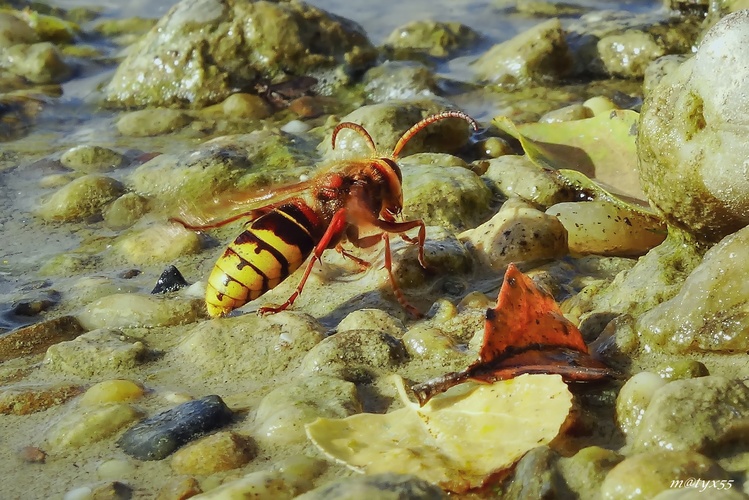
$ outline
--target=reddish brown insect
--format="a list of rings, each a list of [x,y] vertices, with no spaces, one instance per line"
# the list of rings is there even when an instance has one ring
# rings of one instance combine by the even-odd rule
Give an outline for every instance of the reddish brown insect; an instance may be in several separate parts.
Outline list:
[[[258,311],[262,314],[279,312],[291,306],[301,293],[313,267],[325,250],[333,248],[363,266],[369,264],[342,250],[341,243],[346,240],[359,249],[370,247],[383,239],[385,246],[385,265],[395,296],[405,309],[417,317],[421,314],[407,302],[393,276],[389,234],[398,234],[408,242],[419,244],[418,261],[424,266],[425,225],[421,220],[397,221],[403,206],[401,171],[395,160],[409,140],[421,130],[435,122],[449,118],[465,119],[474,129],[478,129],[476,122],[466,114],[458,111],[448,111],[424,118],[403,134],[389,156],[378,156],[372,137],[361,125],[349,122],[340,123],[332,132],[332,144],[334,149],[338,134],[345,128],[361,134],[373,152],[372,158],[340,161],[312,180],[286,187],[254,200],[271,198],[280,200],[221,221],[197,226],[177,220],[190,229],[200,230],[218,227],[241,218],[249,218],[244,230],[227,248],[217,262],[209,277],[205,299],[209,314],[214,317],[222,316],[256,298],[278,285],[299,267],[312,254],[298,286],[285,303],[275,307],[263,307]],[[417,239],[410,239],[403,233],[419,227]],[[360,230],[375,232],[366,236],[360,236]]]

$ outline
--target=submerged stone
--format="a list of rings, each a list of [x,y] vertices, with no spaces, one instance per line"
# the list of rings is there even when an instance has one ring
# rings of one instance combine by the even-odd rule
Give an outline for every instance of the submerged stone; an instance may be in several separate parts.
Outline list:
[[[434,57],[442,58],[450,56],[469,46],[479,38],[478,34],[469,27],[457,22],[444,22],[428,20],[417,20],[396,28],[384,41],[385,47],[395,49],[395,51],[413,52],[417,53],[422,52]]]
[[[408,474],[384,473],[362,476],[357,476],[340,480],[315,489],[297,497],[297,500],[346,500],[360,498],[365,498],[381,500],[438,500],[450,498],[440,488],[424,480]]]
[[[141,460],[160,460],[166,457],[185,444],[197,437],[213,430],[223,427],[231,421],[233,414],[218,395],[211,395],[200,399],[187,402],[140,422],[128,430],[118,441],[118,445],[129,455]]]
[[[478,80],[512,88],[525,86],[532,83],[553,83],[570,72],[572,61],[560,19],[550,19],[524,32],[505,42],[494,46],[475,62],[475,69]]]
[[[747,310],[749,291],[749,228],[745,228],[725,238],[706,253],[702,262],[687,278],[678,294],[671,299],[653,308],[637,320],[637,328],[641,344],[648,349],[670,352],[714,351],[727,352],[735,351],[744,352],[749,351],[749,317]]]

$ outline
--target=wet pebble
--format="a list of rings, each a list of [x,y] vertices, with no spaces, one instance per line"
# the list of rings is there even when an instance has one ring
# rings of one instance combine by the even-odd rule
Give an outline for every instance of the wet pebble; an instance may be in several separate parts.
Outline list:
[[[45,410],[64,403],[84,391],[80,386],[70,384],[40,385],[16,384],[3,387],[0,391],[0,414],[25,415]]]
[[[632,436],[641,422],[647,408],[657,390],[666,385],[667,381],[657,374],[649,372],[640,372],[631,377],[624,385],[621,389],[617,397],[616,404],[616,416],[619,427],[625,435]]]
[[[339,333],[327,338],[312,348],[302,361],[302,371],[305,376],[316,374],[337,377],[356,383],[370,381],[383,371],[391,371],[407,359],[407,353],[401,341],[386,333],[373,330],[350,330]]]
[[[169,265],[162,273],[159,277],[154,288],[151,292],[151,294],[162,294],[176,291],[189,285],[175,265]]]
[[[263,317],[252,314],[231,318],[201,322],[189,331],[174,353],[175,362],[184,363],[192,370],[204,378],[218,377],[221,381],[228,377],[240,377],[245,380],[265,382],[271,378],[298,367],[302,359],[324,336],[324,330],[318,322],[310,316],[290,311],[286,311],[275,315]],[[252,345],[254,355],[248,356],[247,345]],[[257,363],[256,359],[263,359],[263,363]]]
[[[745,278],[749,272],[749,261],[747,251],[749,240],[749,227],[746,227],[720,241],[707,252],[701,262],[689,275],[675,296],[651,309],[637,319],[637,328],[641,343],[649,349],[670,352],[700,352],[707,351],[727,353],[749,351],[749,317],[745,312],[749,281]]]
[[[643,416],[633,441],[633,450],[640,451],[664,449],[669,450],[696,450],[709,454],[711,450],[719,449],[720,445],[734,439],[737,431],[749,420],[749,388],[740,380],[734,380],[717,376],[706,376],[697,378],[670,382],[655,392]]]
[[[65,493],[62,498],[64,500],[98,500],[102,499],[113,500],[130,500],[133,495],[133,489],[127,484],[117,481],[97,483],[90,485],[78,487]]]
[[[183,256],[196,254],[202,250],[202,244],[198,234],[185,228],[179,224],[156,224],[145,229],[131,232],[124,235],[115,243],[114,248],[130,262],[137,265],[152,264],[158,262],[171,262]]]
[[[137,400],[143,396],[145,392],[142,386],[130,380],[122,379],[111,379],[102,381],[92,386],[84,393],[79,402],[80,406],[94,406],[99,404],[103,404],[117,402],[129,402]]]
[[[212,434],[186,445],[175,452],[171,461],[171,467],[177,474],[200,475],[208,475],[218,472],[239,468],[247,464],[257,455],[254,444],[248,436],[229,431]]]
[[[601,487],[599,498],[607,500],[646,500],[654,498],[658,493],[670,489],[673,481],[692,479],[712,480],[729,479],[729,475],[719,465],[703,455],[693,451],[653,451],[630,456],[613,468],[606,476]]]
[[[0,65],[12,73],[22,77],[34,83],[43,84],[61,83],[67,80],[72,74],[72,69],[66,63],[62,54],[56,46],[49,42],[42,42],[29,45],[19,44],[4,49],[0,55]]]
[[[221,500],[231,498],[286,499],[290,499],[311,489],[313,485],[312,480],[323,472],[326,467],[325,462],[320,459],[303,456],[298,456],[275,463],[272,468],[250,473],[239,479],[227,482],[216,488],[192,498],[196,500]]]
[[[67,449],[80,447],[107,438],[141,417],[141,412],[130,405],[125,403],[115,403],[104,405],[100,405],[93,407],[76,407],[72,409],[59,420],[52,425],[45,435],[46,441],[52,450],[61,452]]]
[[[386,312],[379,309],[360,309],[349,314],[337,325],[336,330],[338,332],[368,328],[387,333],[400,339],[405,331],[405,327],[401,321]]]
[[[469,27],[457,22],[444,22],[428,20],[417,20],[398,27],[390,33],[383,43],[385,47],[410,53],[424,53],[430,56],[440,58],[449,56],[469,46],[479,38],[478,34]]]
[[[469,169],[458,166],[452,166],[454,161],[452,156],[443,154],[420,154],[401,161],[403,180],[404,203],[403,214],[406,220],[419,218],[429,225],[437,225],[456,231],[475,226],[488,215],[491,198],[491,192],[478,175]]]
[[[611,469],[623,460],[623,456],[614,451],[595,446],[591,446],[582,449],[570,457],[561,457],[557,463],[557,469],[567,484],[570,490],[576,494],[578,498],[599,498],[600,487],[605,477]]]
[[[19,451],[18,456],[22,461],[29,463],[44,463],[48,454],[45,451],[38,447],[34,446],[25,446]]]
[[[36,32],[25,22],[11,12],[0,12],[0,47],[7,48],[19,44],[29,44],[39,41]]]
[[[146,109],[125,113],[121,116],[116,125],[119,132],[124,136],[137,137],[145,137],[161,135],[171,133],[179,130],[185,127],[192,122],[193,118],[187,113],[181,110],[165,108],[148,108]]]
[[[357,498],[368,498],[380,500],[428,500],[449,499],[448,495],[436,486],[415,476],[407,474],[385,473],[351,477],[333,482],[310,491],[296,498],[299,500],[345,500]]]
[[[575,193],[565,185],[559,177],[551,174],[546,170],[533,163],[527,156],[511,155],[505,155],[488,161],[488,166],[481,178],[501,195],[507,198],[514,196],[546,208],[557,203],[574,200]]]
[[[370,100],[374,102],[384,102],[395,99],[406,99],[430,96],[439,94],[436,78],[431,70],[423,64],[411,61],[387,61],[369,70],[364,76],[364,88]]]
[[[584,202],[565,202],[550,206],[546,213],[558,218],[567,231],[569,251],[574,255],[586,255],[591,254],[611,256],[625,256],[642,255],[652,248],[662,243],[666,236],[665,226],[661,219],[653,214],[622,204],[604,200],[595,200]]]
[[[98,477],[103,480],[115,480],[126,476],[131,475],[135,472],[136,468],[135,464],[131,461],[124,459],[112,459],[103,462],[98,466],[96,472]]]
[[[546,113],[537,121],[544,123],[557,123],[585,119],[593,116],[591,110],[582,104],[578,103],[576,104],[572,104]]]
[[[73,170],[85,173],[98,173],[112,170],[122,165],[125,161],[125,157],[120,153],[105,147],[93,145],[81,145],[72,148],[66,151],[61,155],[60,160],[63,165]]]
[[[109,228],[117,230],[130,227],[149,211],[150,207],[150,203],[148,199],[132,192],[126,193],[114,200],[103,212],[104,221]]]
[[[257,409],[253,434],[264,444],[281,445],[306,442],[307,438],[304,426],[319,417],[326,418],[343,418],[362,411],[355,384],[337,378],[324,376],[310,376],[301,380],[279,385],[264,397]]]
[[[131,369],[143,362],[148,351],[143,342],[126,337],[121,331],[108,329],[97,329],[81,335],[73,340],[59,343],[48,348],[44,362],[47,369],[56,372],[62,372],[85,377],[91,377],[104,373]]]
[[[463,232],[459,236],[480,262],[498,271],[503,269],[511,262],[532,262],[560,257],[568,254],[567,239],[567,232],[558,219],[538,210],[520,199],[514,198],[505,202],[497,214],[488,221],[473,229]]]
[[[159,491],[156,497],[156,500],[186,500],[195,496],[203,492],[198,481],[192,477],[176,477],[168,481]]]
[[[558,79],[571,71],[572,59],[565,38],[565,33],[559,19],[552,19],[539,24],[507,41],[492,47],[475,62],[474,67],[479,80],[504,86],[514,87],[535,83],[548,83]]]
[[[45,352],[49,346],[64,341],[73,339],[87,331],[74,316],[62,316],[38,323],[0,336],[0,362],[23,356]]]
[[[654,370],[659,376],[668,381],[701,377],[709,375],[707,367],[701,362],[691,359],[677,359],[675,360],[662,363],[656,366]]]
[[[241,93],[237,93],[229,96],[221,103],[222,110],[225,116],[229,118],[248,119],[263,119],[269,117],[272,113],[272,109],[262,97],[256,95]]]
[[[416,325],[410,329],[403,336],[402,340],[408,353],[411,358],[420,359],[431,360],[443,367],[448,362],[453,362],[456,366],[463,362],[470,362],[466,355],[465,350],[458,348],[457,342],[451,337],[437,327],[426,325]]]
[[[140,422],[128,430],[118,441],[118,445],[129,455],[141,460],[160,460],[167,457],[179,448],[202,434],[223,427],[231,421],[233,413],[217,395],[211,395],[200,399],[187,402]]]
[[[75,179],[55,192],[40,205],[36,211],[37,215],[46,220],[53,221],[74,221],[101,214],[103,208],[109,203],[123,194],[125,189],[122,183],[112,178],[97,174],[90,174]]]
[[[205,314],[202,300],[177,297],[169,297],[161,295],[151,295],[131,293],[120,293],[100,298],[87,305],[77,316],[82,325],[89,329],[132,327],[142,326],[153,327],[192,323]]]

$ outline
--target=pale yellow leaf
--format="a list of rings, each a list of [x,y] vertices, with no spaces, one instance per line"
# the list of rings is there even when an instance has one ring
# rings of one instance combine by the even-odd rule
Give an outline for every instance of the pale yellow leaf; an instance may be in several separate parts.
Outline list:
[[[422,408],[408,400],[401,378],[397,378],[396,384],[407,407],[387,414],[360,414],[342,419],[319,419],[306,426],[308,436],[327,456],[356,470],[369,473],[390,472],[411,473],[451,491],[460,492],[481,486],[488,477],[511,466],[530,449],[549,442],[556,436],[569,413],[572,403],[572,395],[559,375],[523,375],[489,385],[468,383],[457,386],[433,398]]]

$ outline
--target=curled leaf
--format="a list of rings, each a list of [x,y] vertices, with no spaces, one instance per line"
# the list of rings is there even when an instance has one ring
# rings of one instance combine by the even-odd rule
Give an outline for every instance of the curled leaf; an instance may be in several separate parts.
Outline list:
[[[392,472],[411,473],[453,492],[462,492],[482,486],[491,476],[510,467],[530,449],[549,442],[556,437],[571,408],[573,397],[559,375],[525,375],[490,385],[464,384],[436,397],[423,407],[409,401],[402,380],[397,376],[395,383],[406,407],[387,414],[360,414],[341,419],[319,419],[306,425],[308,438],[328,457],[357,471],[371,473]]]
[[[496,309],[487,309],[484,337],[478,360],[461,372],[452,372],[412,387],[414,393],[421,404],[425,405],[433,396],[469,379],[490,383],[511,378],[526,373],[553,373],[561,375],[566,381],[593,381],[613,376],[613,371],[589,355],[587,347],[580,332],[575,325],[565,318],[552,296],[538,286],[527,276],[520,272],[514,264],[509,264],[499,295]]]

